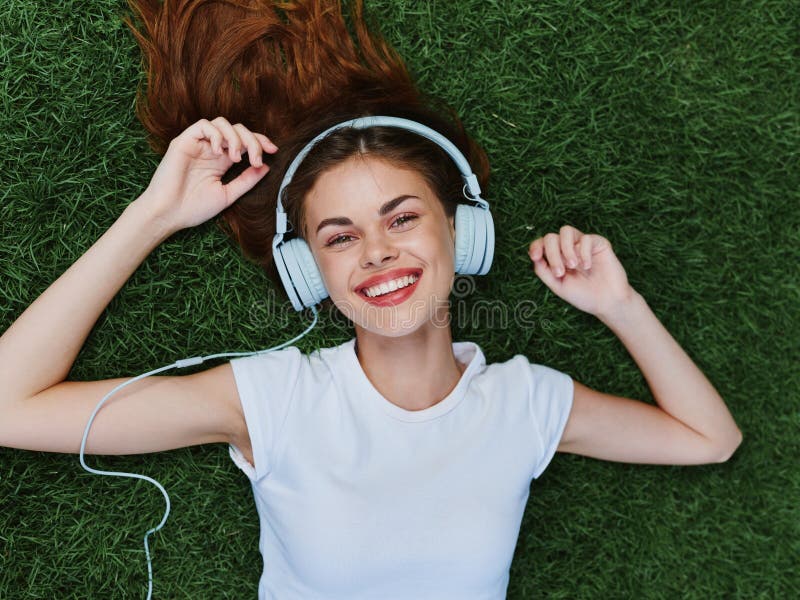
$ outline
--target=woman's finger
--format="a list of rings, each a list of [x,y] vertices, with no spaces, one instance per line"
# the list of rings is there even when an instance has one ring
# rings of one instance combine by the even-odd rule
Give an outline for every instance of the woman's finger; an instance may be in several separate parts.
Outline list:
[[[579,251],[581,256],[582,266],[585,271],[591,268],[592,247],[593,241],[591,235],[585,235],[581,238]]]
[[[555,276],[553,270],[549,268],[546,262],[540,258],[533,262],[535,272],[545,285],[554,290],[560,289],[563,282],[563,280]]]
[[[223,138],[221,132],[210,122],[206,119],[202,119],[195,124],[196,130],[192,128],[189,130],[196,141],[201,142],[204,140],[208,141],[214,154],[221,154],[221,145]]]
[[[259,141],[252,132],[248,130],[245,126],[240,123],[233,126],[247,149],[250,164],[257,167],[261,166],[262,162],[262,149]]]
[[[232,161],[237,162],[241,161],[241,152],[243,144],[238,134],[230,123],[225,118],[220,116],[214,119],[213,124],[215,126],[221,131],[228,147],[228,153]]]
[[[550,268],[556,277],[562,277],[565,273],[564,264],[562,258],[559,235],[555,233],[548,233],[544,238],[545,253]]]
[[[536,238],[538,239],[533,240],[529,246],[529,250],[528,252],[530,257],[534,262],[540,259],[542,255],[542,242],[541,238]]]
[[[279,148],[266,136],[262,134],[254,132],[255,137],[259,140],[264,150],[269,153],[275,153]]]
[[[569,225],[565,225],[561,227],[559,236],[561,249],[567,266],[571,269],[575,269],[578,268],[578,258],[576,254],[575,247],[576,242],[582,234],[575,228]]]

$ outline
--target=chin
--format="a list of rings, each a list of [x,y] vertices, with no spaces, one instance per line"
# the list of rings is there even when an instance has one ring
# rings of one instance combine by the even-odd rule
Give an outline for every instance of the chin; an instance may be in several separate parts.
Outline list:
[[[411,298],[399,305],[379,307],[373,306],[363,302],[359,303],[347,302],[342,303],[334,302],[338,308],[356,327],[376,335],[387,337],[401,337],[412,334],[426,327],[450,327],[449,301],[442,302],[437,301],[435,295],[426,300],[418,298]]]

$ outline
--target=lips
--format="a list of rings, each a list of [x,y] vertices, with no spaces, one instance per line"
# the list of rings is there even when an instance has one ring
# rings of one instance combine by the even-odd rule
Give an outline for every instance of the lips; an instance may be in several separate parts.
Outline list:
[[[364,281],[355,288],[355,291],[365,297],[364,289],[408,275],[415,275],[419,278],[422,273],[422,269],[416,268],[400,268],[388,271],[379,275],[374,276]]]

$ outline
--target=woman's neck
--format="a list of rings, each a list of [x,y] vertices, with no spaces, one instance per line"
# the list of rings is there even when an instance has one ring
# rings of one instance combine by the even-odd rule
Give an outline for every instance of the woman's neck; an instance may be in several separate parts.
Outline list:
[[[400,337],[389,337],[378,335],[356,326],[356,354],[364,372],[377,391],[393,404],[410,411],[423,410],[440,402],[455,388],[466,366],[457,362],[452,347],[452,335],[449,327],[440,327],[429,324],[408,335]]]

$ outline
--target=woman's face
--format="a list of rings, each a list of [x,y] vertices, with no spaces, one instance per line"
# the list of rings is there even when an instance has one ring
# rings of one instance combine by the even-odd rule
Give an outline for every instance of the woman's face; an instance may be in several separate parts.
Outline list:
[[[454,220],[447,217],[441,202],[422,176],[410,169],[397,167],[382,159],[358,155],[321,174],[305,199],[306,239],[319,268],[332,302],[356,325],[377,334],[395,337],[408,334],[427,324],[449,326],[448,300],[454,277]],[[404,287],[386,293],[397,285]]]

